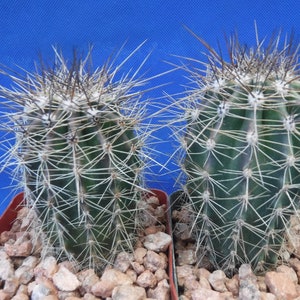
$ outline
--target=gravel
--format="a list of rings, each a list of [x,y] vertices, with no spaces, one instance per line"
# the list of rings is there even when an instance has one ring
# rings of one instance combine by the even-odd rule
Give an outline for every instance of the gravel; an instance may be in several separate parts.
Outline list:
[[[226,276],[224,272],[220,270],[213,270],[208,260],[203,259],[201,267],[196,267],[195,248],[195,244],[190,234],[187,224],[190,221],[188,212],[184,209],[172,211],[173,226],[174,234],[176,241],[174,245],[176,261],[176,270],[180,300],[226,300],[238,299],[241,300],[281,300],[300,299],[300,262],[299,258],[300,248],[300,221],[297,217],[292,218],[291,223],[290,234],[287,238],[287,247],[283,253],[284,258],[282,264],[275,269],[267,272],[262,276],[256,276],[252,271],[250,265],[246,264],[241,265],[237,274],[230,278]]]
[[[15,222],[10,231],[3,232],[0,236],[0,300],[64,300],[94,300],[98,299],[119,300],[157,299],[170,300],[170,280],[168,272],[168,254],[167,249],[171,241],[171,236],[166,233],[163,214],[166,209],[165,205],[159,205],[157,199],[150,197],[145,206],[145,210],[151,213],[152,217],[147,213],[143,219],[147,222],[145,230],[141,234],[134,253],[120,253],[116,259],[114,267],[107,267],[102,274],[95,274],[93,269],[78,270],[68,261],[58,261],[54,256],[48,256],[41,260],[41,245],[30,227],[33,217],[27,208],[21,209]],[[194,245],[184,222],[175,228],[182,236],[181,242],[175,244],[176,258],[176,271],[180,300],[229,300],[233,299],[248,300],[279,300],[300,299],[300,231],[299,220],[293,219],[291,233],[288,243],[287,251],[290,255],[285,257],[285,262],[274,270],[268,272],[263,276],[256,276],[252,271],[249,265],[245,264],[239,268],[239,272],[229,279],[222,270],[212,270],[208,261],[204,261],[201,267],[195,267]],[[173,215],[177,219],[180,212],[174,210]],[[188,214],[184,217],[189,218]]]
[[[41,245],[30,226],[34,217],[27,208],[23,208],[19,211],[18,216],[10,231],[3,232],[0,236],[0,300],[10,299],[15,300],[76,300],[80,299],[91,300],[101,299],[124,300],[154,299],[169,300],[170,296],[169,276],[167,272],[168,262],[167,251],[171,241],[171,236],[165,233],[164,215],[166,211],[166,205],[160,205],[157,197],[149,197],[144,205],[145,211],[146,228],[141,234],[134,253],[121,253],[117,256],[114,267],[110,266],[105,269],[102,274],[97,274],[91,269],[79,270],[69,261],[58,261],[54,256],[41,257]]]

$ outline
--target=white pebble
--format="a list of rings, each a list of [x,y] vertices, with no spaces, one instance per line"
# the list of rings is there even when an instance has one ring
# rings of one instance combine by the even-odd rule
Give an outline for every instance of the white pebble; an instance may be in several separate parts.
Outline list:
[[[3,251],[0,251],[0,279],[5,280],[6,280],[14,275],[14,268],[12,263],[10,259],[7,254]]]
[[[92,292],[95,296],[104,298],[111,297],[112,292],[115,287],[121,285],[129,285],[133,284],[133,282],[131,278],[127,275],[117,270],[113,269],[106,269],[103,274],[99,282],[96,283],[92,288]]]
[[[208,277],[209,282],[215,291],[222,292],[226,292],[227,290],[226,286],[225,285],[226,276],[224,272],[221,270],[216,270],[210,274],[209,279]]]
[[[117,256],[114,263],[114,267],[122,272],[126,272],[127,270],[130,266],[133,259],[133,255],[126,252],[122,252],[117,255]]]
[[[147,254],[144,259],[144,263],[145,269],[147,269],[153,272],[154,272],[159,269],[166,269],[167,267],[167,262],[168,260],[166,255],[163,255],[163,253],[157,254],[156,252],[149,250],[147,253]]]
[[[142,300],[146,299],[146,294],[145,289],[137,286],[129,285],[123,285],[115,287],[112,293],[112,300]]]
[[[158,232],[154,234],[150,234],[145,237],[144,244],[144,245],[146,249],[154,251],[159,252],[163,251],[162,252],[166,251],[169,245],[171,244],[172,240],[171,236],[163,232]]]
[[[28,292],[32,294],[31,295],[30,299],[33,300],[43,300],[48,296],[49,298],[52,294],[53,296],[55,295],[57,291],[55,289],[53,285],[49,280],[45,279],[46,280],[40,280],[30,283],[28,287]]]
[[[75,291],[81,284],[76,275],[69,271],[66,267],[62,266],[61,265],[58,271],[58,272],[53,275],[53,282],[58,289],[62,291]]]
[[[82,271],[77,274],[78,278],[81,282],[82,284],[81,289],[82,289],[87,293],[91,293],[93,285],[94,286],[100,280],[98,276],[96,275],[94,270],[92,269],[88,269]]]
[[[136,283],[140,286],[146,288],[151,287],[149,288],[154,288],[157,283],[157,280],[155,276],[151,271],[147,270],[146,269],[143,273],[138,276]]]
[[[156,299],[164,300],[168,300],[170,299],[169,292],[169,285],[166,279],[164,279],[158,283],[156,288],[148,290],[148,295],[146,296]]]
[[[43,259],[40,264],[38,264],[34,270],[35,276],[39,277],[40,276],[44,276],[48,278],[52,278],[53,275],[58,271],[58,267],[56,259],[52,256],[50,256]]]
[[[134,260],[140,264],[144,263],[143,262],[143,260],[147,253],[147,249],[140,247],[136,249],[135,248],[134,255]]]

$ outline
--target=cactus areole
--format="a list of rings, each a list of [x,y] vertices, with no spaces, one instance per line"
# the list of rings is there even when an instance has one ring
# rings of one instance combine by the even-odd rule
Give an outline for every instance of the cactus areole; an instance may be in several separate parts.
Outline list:
[[[142,83],[129,75],[117,80],[115,76],[120,67],[105,66],[92,73],[88,71],[89,55],[85,60],[74,58],[70,66],[56,50],[56,63],[53,69],[42,69],[41,73],[30,75],[25,80],[13,78],[21,88],[15,91],[2,88],[2,94],[9,102],[16,104],[14,113],[8,113],[18,139],[11,153],[17,162],[18,169],[22,172],[26,198],[39,217],[39,230],[47,240],[45,246],[54,250],[58,256],[63,256],[76,261],[80,266],[100,269],[112,262],[116,254],[122,251],[133,249],[136,234],[136,225],[138,206],[143,190],[140,178],[144,162],[142,154],[143,136],[136,137],[145,108],[139,100],[142,92],[135,92],[131,90]]]
[[[229,62],[225,61],[217,52],[205,44],[209,50],[206,75],[201,76],[198,71],[191,71],[199,85],[184,100],[187,127],[184,145],[187,153],[183,164],[183,168],[187,177],[187,182],[184,188],[189,197],[194,216],[193,228],[197,238],[197,251],[200,259],[207,254],[215,268],[220,268],[229,273],[235,272],[242,263],[250,263],[257,272],[274,267],[280,255],[285,236],[289,234],[289,216],[296,214],[299,206],[300,168],[300,83],[298,65],[298,49],[293,47],[292,43],[286,42],[280,47],[280,36],[273,38],[265,48],[264,42],[257,42],[257,46],[252,48],[243,47],[238,41],[237,37],[233,36],[229,43]]]

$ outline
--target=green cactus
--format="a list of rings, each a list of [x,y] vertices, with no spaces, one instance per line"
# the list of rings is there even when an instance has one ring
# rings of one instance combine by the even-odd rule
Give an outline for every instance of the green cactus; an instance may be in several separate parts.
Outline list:
[[[290,216],[296,214],[299,207],[300,181],[300,85],[298,63],[298,50],[291,41],[286,40],[280,49],[280,35],[270,41],[265,48],[265,42],[257,42],[256,47],[248,48],[239,43],[237,35],[233,35],[228,44],[230,62],[228,62],[205,42],[198,38],[208,49],[208,62],[199,62],[207,68],[204,75],[198,69],[188,69],[197,85],[180,103],[187,125],[184,129],[185,135],[182,143],[186,156],[181,163],[186,179],[184,190],[189,199],[189,203],[194,214],[192,227],[197,239],[197,252],[200,262],[204,255],[208,255],[214,267],[223,269],[228,273],[234,273],[242,263],[250,263],[256,272],[264,271],[276,265],[285,237],[288,233]]]
[[[42,68],[42,72],[27,75],[25,79],[12,77],[19,89],[15,90],[1,88],[1,94],[10,110],[7,115],[10,121],[6,127],[12,129],[16,134],[16,142],[10,152],[12,164],[17,166],[17,173],[21,173],[28,203],[37,213],[40,223],[38,230],[46,237],[46,245],[54,250],[59,257],[63,256],[76,261],[80,267],[91,267],[100,271],[107,263],[112,263],[117,253],[127,250],[132,250],[137,234],[137,214],[139,210],[139,203],[145,191],[141,177],[146,161],[143,149],[143,145],[149,133],[142,129],[142,122],[145,112],[146,103],[140,101],[143,92],[134,90],[146,82],[136,79],[137,72],[129,74],[118,80],[114,79],[121,66],[141,47],[137,47],[119,66],[106,65],[92,73],[89,70],[90,52],[86,59],[77,59],[75,55],[71,66],[66,62],[61,54],[55,49],[56,64],[53,69]]]

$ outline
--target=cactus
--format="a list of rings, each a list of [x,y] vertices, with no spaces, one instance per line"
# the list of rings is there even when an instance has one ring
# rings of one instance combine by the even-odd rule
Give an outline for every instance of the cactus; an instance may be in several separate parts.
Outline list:
[[[10,75],[18,87],[14,90],[1,87],[2,103],[8,107],[8,111],[4,114],[7,120],[5,128],[16,133],[16,141],[9,153],[10,159],[5,158],[6,166],[10,164],[16,168],[15,174],[20,174],[28,205],[33,208],[39,219],[38,231],[42,233],[46,240],[45,245],[54,250],[57,256],[75,260],[79,267],[91,267],[98,271],[113,261],[118,252],[132,250],[137,234],[137,219],[140,201],[145,190],[141,176],[146,163],[146,155],[143,149],[143,145],[149,134],[142,127],[145,114],[146,102],[140,102],[143,92],[135,90],[147,80],[136,79],[139,69],[133,74],[128,74],[120,79],[115,79],[121,67],[141,47],[139,46],[117,66],[107,64],[91,73],[89,64],[91,51],[85,59],[75,57],[70,65],[55,48],[55,66],[51,69],[42,68],[41,72],[26,74],[26,78],[20,78]]]
[[[277,264],[285,237],[289,232],[289,220],[292,215],[298,215],[300,187],[300,85],[298,65],[298,49],[291,40],[285,39],[281,49],[280,33],[268,42],[257,39],[257,45],[251,48],[241,45],[236,34],[227,41],[229,63],[202,39],[197,37],[208,50],[207,62],[198,62],[207,69],[201,74],[201,68],[187,68],[197,86],[186,96],[181,98],[179,102],[187,125],[183,128],[184,136],[181,141],[185,156],[181,161],[185,181],[183,189],[188,198],[188,204],[193,212],[192,228],[196,238],[198,263],[204,256],[208,256],[214,268],[221,269],[232,275],[242,263],[249,263],[257,273],[273,268]]]

